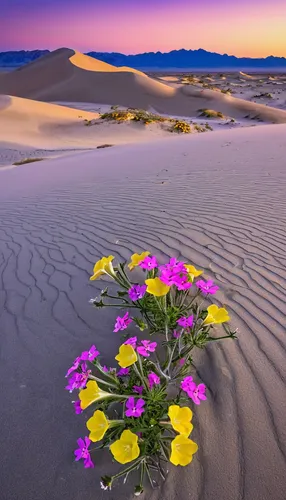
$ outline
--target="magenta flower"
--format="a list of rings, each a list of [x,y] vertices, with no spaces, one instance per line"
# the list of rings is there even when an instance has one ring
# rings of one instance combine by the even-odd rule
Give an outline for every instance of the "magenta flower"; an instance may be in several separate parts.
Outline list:
[[[191,328],[193,325],[194,316],[192,315],[188,316],[190,317],[182,317],[177,320],[177,324],[182,327],[185,328]]]
[[[68,377],[73,371],[77,370],[79,366],[81,361],[81,357],[77,357],[74,362],[72,366],[71,366],[67,372],[66,377]]]
[[[85,387],[89,377],[89,375],[91,372],[91,370],[87,370],[87,366],[85,362],[81,364],[82,372],[80,373],[73,373],[68,382],[68,384],[65,388],[71,392],[75,389],[82,389]]]
[[[120,331],[121,330],[125,330],[132,321],[133,320],[129,318],[129,312],[125,312],[127,313],[122,317],[119,317],[119,315],[116,319],[115,327],[113,331],[116,332]]]
[[[134,285],[128,290],[128,294],[131,300],[134,302],[140,299],[145,295],[147,287],[147,285]]]
[[[139,386],[135,385],[134,384],[133,389],[134,392],[140,394],[138,395],[142,395],[144,388],[143,386]]]
[[[102,370],[106,373],[108,373],[110,371],[106,365],[105,364],[102,368]]]
[[[199,280],[196,282],[196,286],[199,288],[203,295],[207,295],[208,294],[213,295],[219,290],[219,286],[215,285],[214,284],[213,280],[209,280],[205,282],[204,280]]]
[[[179,365],[182,366],[185,364],[185,358],[181,358],[179,361]]]
[[[82,352],[81,357],[82,360],[87,360],[91,362],[100,354],[98,350],[96,349],[95,345],[94,345],[90,347],[89,351],[86,351]]]
[[[206,390],[206,388],[205,384],[200,384],[196,385],[191,376],[189,376],[184,378],[181,383],[181,387],[188,395],[193,401],[196,405],[200,405],[200,400],[206,400],[207,398],[205,394]]]
[[[177,339],[181,336],[181,332],[179,332],[175,330],[173,332],[173,337]]]
[[[131,337],[124,342],[124,344],[130,345],[135,349],[136,349],[137,343],[137,337],[135,336],[133,337]]]
[[[155,342],[151,342],[147,340],[143,340],[141,343],[142,345],[138,347],[137,346],[137,351],[141,356],[146,357],[150,357],[150,352],[155,352],[156,346],[157,348],[157,343]]]
[[[80,405],[80,401],[78,400],[79,401],[75,401],[73,402],[75,413],[77,414],[81,414],[83,411]]]
[[[206,388],[205,384],[198,384],[194,390],[188,392],[188,395],[193,401],[196,405],[200,405],[201,400],[207,400],[207,398],[205,394],[206,390]]]
[[[159,376],[157,376],[154,372],[150,372],[152,373],[148,374],[149,387],[151,390],[154,385],[158,385],[160,384],[160,380]]]
[[[191,376],[186,376],[181,382],[181,386],[182,390],[183,390],[188,393],[188,391],[190,391],[194,389],[196,385],[193,380],[193,377]]]
[[[128,368],[122,368],[118,371],[117,376],[117,377],[121,377],[129,375],[130,369]]]
[[[137,418],[141,416],[144,411],[143,406],[145,405],[145,401],[143,399],[139,398],[136,402],[134,397],[129,397],[126,403],[126,407],[127,409],[124,414],[128,417],[133,417]]]
[[[181,279],[177,280],[177,283],[175,283],[179,291],[180,290],[186,290],[192,287],[192,282],[186,281],[185,278],[179,278]]]
[[[90,445],[91,441],[88,437],[85,437],[84,440],[80,437],[77,441],[79,448],[74,451],[75,456],[75,460],[78,461],[81,459],[85,460],[84,461],[84,467],[87,468],[94,468],[94,465],[91,459],[89,450],[88,449]]]
[[[143,269],[147,270],[151,270],[157,267],[158,266],[157,262],[156,257],[152,256],[146,256],[139,264],[139,266]]]
[[[185,290],[191,288],[192,284],[189,280],[188,272],[183,262],[179,261],[175,258],[171,258],[169,262],[166,265],[160,266],[160,272],[161,270],[160,278],[166,285],[170,286],[174,285],[180,290]]]

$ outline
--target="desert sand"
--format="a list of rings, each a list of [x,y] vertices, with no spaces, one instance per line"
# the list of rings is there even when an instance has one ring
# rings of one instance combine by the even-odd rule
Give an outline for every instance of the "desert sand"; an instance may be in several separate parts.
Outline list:
[[[170,466],[168,481],[158,489],[143,493],[142,500],[285,500],[286,424],[285,356],[286,272],[285,246],[286,124],[266,124],[284,122],[286,112],[204,88],[202,98],[198,86],[159,80],[130,71],[113,71],[101,65],[95,70],[72,50],[63,63],[63,50],[54,54],[66,78],[45,68],[51,61],[39,61],[0,79],[1,97],[0,124],[0,145],[8,156],[2,164],[8,166],[12,158],[9,148],[19,153],[53,150],[50,156],[66,155],[13,168],[0,168],[0,287],[1,345],[2,410],[0,417],[1,463],[1,500],[83,500],[132,498],[132,482],[124,489],[118,484],[110,494],[100,490],[100,476],[113,470],[108,454],[95,460],[95,470],[85,470],[72,459],[77,437],[84,435],[85,417],[75,415],[68,392],[64,390],[66,369],[80,352],[95,343],[108,365],[112,366],[121,338],[112,332],[117,311],[108,309],[94,310],[88,301],[106,286],[107,280],[88,281],[94,262],[103,255],[114,254],[118,260],[129,259],[131,252],[149,249],[163,263],[170,255],[193,263],[220,286],[216,301],[230,311],[233,327],[239,329],[238,340],[212,345],[197,354],[195,361],[198,378],[207,385],[208,401],[195,409],[193,439],[199,443],[199,451],[187,469]],[[202,101],[217,110],[229,109],[236,120],[234,128],[227,121],[212,132],[176,136],[157,126],[146,130],[140,123],[101,123],[99,115],[124,94],[128,97],[127,83],[131,85],[130,97],[138,107],[144,105],[157,111],[197,119]],[[96,149],[96,144],[110,139],[118,141],[113,148]],[[83,88],[81,96],[78,83],[91,77],[94,84]],[[246,112],[259,115],[262,122],[243,118]],[[112,81],[115,96],[112,101],[103,101],[111,96]],[[95,126],[84,126],[84,119],[94,121]],[[131,106],[131,102],[117,100],[115,104]],[[234,74],[233,81],[247,77]],[[42,101],[59,101],[60,105]],[[42,64],[40,73],[34,69]]]
[[[169,124],[152,123],[148,128],[140,123],[129,122],[124,123],[102,122],[100,114],[111,110],[111,105],[119,105],[120,110],[130,107],[148,110],[173,119],[182,119],[191,125],[193,133],[202,126],[204,131],[253,126],[258,124],[273,123],[286,123],[286,112],[283,108],[286,101],[285,80],[278,76],[265,76],[262,84],[260,76],[251,76],[252,84],[261,86],[255,90],[263,96],[252,102],[254,89],[248,89],[248,76],[242,73],[230,75],[202,75],[195,77],[153,75],[149,76],[139,71],[124,67],[119,68],[83,55],[70,49],[60,49],[21,68],[0,75],[0,158],[0,167],[10,167],[16,162],[29,158],[43,158],[61,156],[72,152],[93,149],[106,144],[111,145],[146,142],[171,137]],[[266,83],[272,86],[282,83],[279,98],[265,97],[265,93],[261,92]],[[223,114],[223,118],[209,118],[201,116],[201,109],[209,109]],[[235,89],[235,95],[224,94],[230,87]],[[275,102],[275,106],[267,105],[268,101]],[[92,123],[92,127],[85,126],[87,121]],[[204,128],[206,124],[211,127]]]

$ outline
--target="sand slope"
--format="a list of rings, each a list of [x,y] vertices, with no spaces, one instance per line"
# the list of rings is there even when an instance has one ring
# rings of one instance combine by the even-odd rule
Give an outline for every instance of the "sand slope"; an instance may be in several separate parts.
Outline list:
[[[0,82],[0,93],[46,101],[90,102],[108,104],[116,104],[124,106],[147,109],[152,108],[161,113],[184,116],[195,116],[201,108],[211,108],[239,119],[248,116],[269,122],[278,123],[286,123],[286,112],[259,104],[253,103],[221,94],[211,90],[199,90],[192,85],[185,87],[177,88],[146,76],[140,72],[127,68],[117,68],[113,66],[83,55],[70,49],[59,49],[21,68],[2,76]]]
[[[150,141],[166,136],[170,137],[170,133],[164,124],[153,124],[147,127],[140,123],[131,122],[121,123],[102,121],[99,113],[77,109],[22,98],[0,95],[0,166],[7,166],[24,158],[57,156],[73,150],[93,149],[103,144],[116,144]],[[86,126],[85,120],[92,120],[93,126]]]
[[[87,472],[72,460],[77,437],[85,435],[85,417],[74,415],[70,397],[64,390],[66,369],[80,352],[95,342],[108,366],[113,366],[120,338],[112,332],[116,311],[104,310],[96,312],[88,303],[106,284],[106,280],[90,283],[88,279],[95,260],[102,255],[111,253],[121,259],[128,259],[131,251],[149,249],[162,261],[171,255],[194,262],[221,286],[216,300],[230,310],[233,325],[240,330],[239,341],[213,345],[196,356],[197,376],[208,386],[208,401],[195,409],[193,439],[199,442],[199,451],[188,469],[170,467],[169,481],[159,490],[147,491],[142,500],[215,500],[285,500],[286,412],[285,318],[286,266],[285,260],[286,184],[285,159],[286,155],[285,126],[273,125],[180,138],[146,145],[121,146],[42,163],[40,170],[36,164],[0,173],[0,276],[1,354],[0,375],[2,379],[0,437],[4,452],[1,456],[1,494],[4,499],[76,500],[100,498],[124,500],[133,498],[129,481],[125,490],[120,485],[111,493],[101,492],[99,477],[113,470],[108,454],[99,460],[95,454],[96,469]]]

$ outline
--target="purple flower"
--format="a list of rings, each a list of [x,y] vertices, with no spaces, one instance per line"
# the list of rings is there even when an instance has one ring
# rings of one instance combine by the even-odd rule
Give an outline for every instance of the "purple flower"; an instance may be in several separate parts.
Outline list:
[[[123,343],[129,345],[130,345],[135,349],[136,349],[137,343],[137,337],[135,336],[133,337],[132,337],[128,339]]]
[[[81,414],[83,411],[80,405],[80,401],[78,400],[79,401],[74,401],[73,403],[76,415],[77,414]]]
[[[180,290],[185,290],[191,288],[192,284],[189,280],[188,272],[183,262],[179,261],[175,258],[171,258],[169,262],[166,265],[160,266],[160,272],[161,270],[160,278],[166,285],[170,286],[174,285]]]
[[[185,358],[181,358],[179,361],[179,365],[182,366],[185,364]]]
[[[173,337],[177,339],[181,336],[181,332],[179,332],[175,330],[173,332]]]
[[[67,372],[66,377],[68,377],[73,371],[77,370],[79,366],[81,361],[81,357],[77,357],[74,362],[72,366],[71,366]]]
[[[91,459],[89,450],[88,449],[90,445],[91,441],[88,437],[83,438],[85,439],[79,438],[77,441],[79,448],[74,451],[75,456],[75,460],[78,461],[81,459],[85,460],[84,461],[84,467],[87,468],[94,468],[94,465]]]
[[[144,400],[140,398],[139,398],[136,402],[134,397],[129,397],[126,403],[126,405],[127,411],[126,409],[125,415],[128,417],[133,417],[137,418],[141,416],[141,415],[144,411],[143,406],[145,405],[145,401]]]
[[[200,384],[196,385],[191,376],[187,376],[181,383],[181,387],[188,395],[193,401],[196,405],[200,405],[200,400],[206,400],[207,398],[205,394],[206,390],[206,388],[205,384]]]
[[[153,372],[151,372],[148,376],[149,386],[151,390],[154,385],[158,385],[160,384],[160,380],[159,376],[158,376]]]
[[[75,389],[82,389],[85,387],[88,380],[89,375],[91,372],[91,370],[87,370],[87,368],[86,363],[82,363],[81,367],[83,372],[79,373],[73,373],[68,382],[68,384],[65,388],[71,392]]]
[[[157,343],[155,342],[151,342],[147,340],[143,340],[141,343],[142,345],[138,347],[137,348],[137,352],[144,357],[150,357],[150,352],[154,352],[157,346]]]
[[[130,369],[128,368],[122,368],[118,371],[117,376],[117,377],[121,377],[129,375]]]
[[[205,384],[198,384],[194,390],[188,392],[188,396],[191,398],[196,405],[200,405],[201,400],[207,400],[207,398],[205,394],[206,390],[206,388]]]
[[[103,370],[106,374],[107,373],[110,371],[106,365],[105,364],[102,368],[102,372]]]
[[[213,280],[209,280],[205,282],[204,280],[199,280],[196,282],[196,286],[199,288],[203,295],[207,295],[208,294],[213,295],[219,290],[219,286],[215,285],[214,284]]]
[[[90,347],[89,351],[86,351],[82,352],[81,357],[82,360],[87,360],[91,362],[100,354],[98,350],[96,349],[95,345],[94,345]]]
[[[191,376],[186,376],[181,382],[181,389],[188,393],[190,391],[195,389],[196,385],[193,381],[193,377]]]
[[[138,395],[142,395],[144,388],[143,386],[139,386],[135,385],[134,384],[133,389],[134,392],[140,394]]]
[[[119,317],[119,315],[116,319],[115,327],[113,331],[116,332],[120,331],[121,330],[125,330],[132,321],[133,320],[129,318],[129,312],[125,312],[127,313],[122,317]]]
[[[192,315],[188,316],[190,317],[182,317],[177,320],[178,325],[183,327],[184,328],[191,328],[193,325],[194,316]]]
[[[128,290],[128,294],[129,296],[132,301],[136,301],[140,299],[145,295],[147,287],[147,285],[134,285]]]
[[[139,266],[143,269],[147,270],[151,270],[157,267],[158,266],[157,262],[156,257],[152,256],[146,256],[139,264]]]

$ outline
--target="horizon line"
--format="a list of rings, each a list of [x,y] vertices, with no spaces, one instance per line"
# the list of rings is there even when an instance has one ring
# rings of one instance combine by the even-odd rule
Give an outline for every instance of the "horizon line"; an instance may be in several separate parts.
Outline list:
[[[148,54],[168,54],[172,52],[184,51],[188,52],[192,51],[193,52],[203,51],[205,52],[222,56],[234,57],[237,59],[254,59],[252,60],[261,59],[265,59],[273,57],[279,59],[286,59],[286,55],[284,56],[276,56],[272,54],[263,57],[241,56],[237,56],[233,54],[229,54],[226,52],[222,53],[218,52],[213,52],[209,50],[204,49],[200,47],[199,49],[187,49],[183,47],[179,49],[173,49],[167,52],[163,52],[159,50],[155,51],[142,52],[134,53],[128,53],[112,51],[99,51],[92,49],[87,51],[83,51],[68,47],[59,47],[56,49],[41,48],[31,49],[19,49],[1,50],[0,48],[0,53],[19,52],[28,52],[41,51],[48,50],[49,52],[53,52],[64,48],[77,51],[82,53],[86,55],[91,52],[94,52],[100,54],[121,54],[125,56],[134,56]]]

